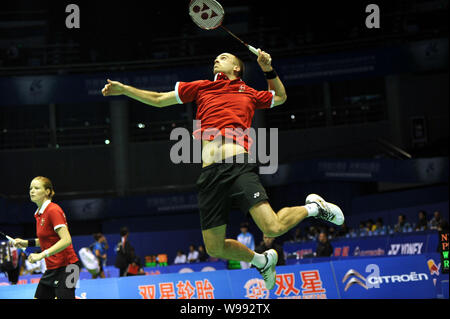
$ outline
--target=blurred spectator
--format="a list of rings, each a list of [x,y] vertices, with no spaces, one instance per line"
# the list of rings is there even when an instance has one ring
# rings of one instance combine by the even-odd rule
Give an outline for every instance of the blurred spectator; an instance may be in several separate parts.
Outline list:
[[[195,246],[194,245],[190,245],[189,248],[189,252],[187,258],[187,262],[190,263],[198,262],[198,260],[199,254],[197,250],[195,250]]]
[[[241,233],[237,236],[237,240],[248,248],[253,251],[255,250],[255,244],[253,235],[249,232],[249,228],[248,223],[244,222],[240,224],[240,229]],[[241,261],[240,263],[242,269],[246,269],[250,268],[250,263]]]
[[[439,211],[435,211],[432,218],[429,223],[429,228],[432,230],[437,230],[437,228],[438,228],[442,218]]]
[[[135,256],[134,258],[128,267],[126,272],[126,276],[132,276],[141,275],[145,275],[145,272],[142,267],[141,261],[139,256]]]
[[[105,237],[102,233],[95,233],[94,236],[95,242],[93,246],[92,250],[94,254],[97,258],[99,263],[100,271],[98,275],[94,275],[93,277],[94,279],[100,276],[100,278],[105,278],[104,269],[106,265],[107,255],[107,250],[109,247],[107,241]]]
[[[306,236],[308,240],[316,240],[319,232],[318,231],[316,227],[312,226],[311,225],[308,229]]]
[[[373,220],[369,219],[365,222],[365,225],[364,226],[367,232],[367,233],[371,232],[372,227],[374,223],[373,224]]]
[[[122,227],[120,230],[121,241],[117,244],[116,249],[117,254],[115,263],[115,267],[120,269],[119,270],[120,277],[125,276],[128,268],[130,264],[134,262],[135,258],[136,258],[134,249],[128,240],[129,231],[127,227]]]
[[[440,232],[449,232],[449,225],[448,221],[442,219],[437,229]]]
[[[187,258],[185,254],[184,254],[182,250],[178,250],[177,253],[177,254],[174,260],[174,264],[183,264],[187,262]]]
[[[371,235],[376,228],[375,222],[371,219],[368,219],[366,223],[366,228],[367,230],[369,235]]]
[[[376,222],[375,225],[374,235],[386,235],[388,232],[386,225],[385,226],[381,217],[379,217]]]
[[[337,236],[340,237],[347,237],[348,233],[349,235],[350,230],[347,224],[346,223],[345,221],[341,226],[337,232]]]
[[[415,226],[415,231],[422,231],[427,230],[428,226],[427,216],[425,211],[422,210],[418,212],[418,220]]]
[[[351,228],[350,227],[349,232],[346,236],[346,238],[354,238],[359,236],[359,229],[355,229]]]
[[[261,254],[270,249],[274,249],[276,250],[278,255],[278,259],[277,266],[281,265],[285,265],[284,251],[282,247],[282,246],[275,242],[275,238],[273,237],[268,237],[265,235],[263,235],[263,241],[256,247],[255,252],[260,253],[262,253]]]
[[[198,259],[200,262],[204,262],[208,261],[208,256],[203,245],[199,245],[198,248]]]
[[[360,221],[359,225],[358,234],[359,236],[363,237],[368,235],[368,232],[366,226],[366,222],[364,221]]]
[[[297,229],[296,227],[294,234],[292,238],[292,241],[296,242],[300,241],[304,241],[305,240],[305,236],[302,231],[300,227],[298,227]]]
[[[336,232],[335,228],[331,226],[330,228],[329,226],[328,233],[328,239],[331,240],[335,238],[336,236]]]
[[[327,257],[331,256],[333,252],[333,248],[330,242],[329,242],[327,234],[324,232],[320,232],[315,256],[318,257]]]
[[[397,232],[409,232],[411,228],[410,224],[406,221],[406,217],[404,214],[400,214],[398,217],[398,222],[394,227],[394,231]]]

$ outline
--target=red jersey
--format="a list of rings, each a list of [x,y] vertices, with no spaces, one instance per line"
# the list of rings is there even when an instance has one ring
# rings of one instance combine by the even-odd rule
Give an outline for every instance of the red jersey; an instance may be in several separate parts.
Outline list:
[[[246,135],[245,130],[251,127],[252,118],[256,109],[261,109],[273,107],[275,91],[258,91],[248,86],[239,78],[230,81],[227,76],[222,73],[217,73],[214,81],[206,80],[201,80],[190,82],[177,82],[175,88],[175,92],[178,103],[182,104],[195,101],[197,105],[197,110],[196,119],[201,121],[201,128],[194,129],[194,138],[199,139],[212,140],[219,134],[232,139],[242,146],[248,151],[253,142],[247,131]],[[241,133],[237,130],[232,134],[227,133],[227,129],[242,129]]]
[[[36,232],[42,251],[48,249],[61,239],[56,232],[57,229],[61,227],[68,227],[65,215],[60,206],[48,200],[45,201],[40,210],[37,210],[34,215],[36,219]],[[78,261],[78,258],[71,244],[63,250],[45,259],[47,269],[54,269],[67,266],[67,265],[72,264]]]

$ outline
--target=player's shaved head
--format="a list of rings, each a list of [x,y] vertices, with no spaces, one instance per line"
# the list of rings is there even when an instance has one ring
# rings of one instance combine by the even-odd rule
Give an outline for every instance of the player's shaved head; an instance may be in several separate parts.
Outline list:
[[[238,70],[234,70],[236,76],[242,78],[244,73],[244,65],[243,61],[236,56],[230,53],[224,52],[225,53],[221,53],[216,59],[220,59],[222,56],[226,56],[233,64],[233,65],[238,67]]]

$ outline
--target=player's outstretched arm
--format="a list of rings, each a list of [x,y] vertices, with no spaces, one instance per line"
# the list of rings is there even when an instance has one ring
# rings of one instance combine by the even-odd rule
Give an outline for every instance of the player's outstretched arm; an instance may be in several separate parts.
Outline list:
[[[282,104],[287,100],[287,96],[285,88],[283,84],[278,76],[274,77],[276,78],[266,80],[268,81],[269,90],[273,90],[275,93],[274,102],[274,106]],[[274,70],[271,64],[272,60],[270,54],[267,53],[258,49],[259,55],[257,61],[261,68],[263,72],[270,72]]]
[[[125,95],[146,104],[157,107],[163,107],[171,105],[178,104],[176,97],[175,91],[167,92],[162,93],[144,90],[138,89],[128,85],[125,85],[117,81],[112,81],[108,79],[107,82],[108,82],[102,90],[103,96],[110,96]]]

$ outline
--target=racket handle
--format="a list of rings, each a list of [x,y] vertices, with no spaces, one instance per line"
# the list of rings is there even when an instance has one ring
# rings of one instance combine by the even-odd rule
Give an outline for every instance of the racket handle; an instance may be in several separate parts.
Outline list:
[[[250,45],[248,45],[248,49],[254,54],[257,56],[259,56],[257,49]]]

